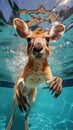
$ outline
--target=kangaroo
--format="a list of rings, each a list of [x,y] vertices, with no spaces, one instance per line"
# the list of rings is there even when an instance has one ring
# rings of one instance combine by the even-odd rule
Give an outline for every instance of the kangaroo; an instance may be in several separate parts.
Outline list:
[[[54,77],[51,71],[51,70],[50,66],[48,62],[48,58],[50,54],[50,45],[49,43],[57,40],[62,36],[65,30],[65,26],[62,24],[56,23],[52,26],[50,30],[36,30],[32,32],[29,28],[27,24],[22,20],[18,18],[16,18],[13,20],[13,24],[17,32],[20,37],[26,39],[28,43],[27,50],[28,61],[27,62],[22,72],[18,78],[18,79],[15,85],[14,86],[14,96],[13,100],[12,113],[7,127],[6,130],[11,130],[12,125],[13,123],[15,110],[16,108],[17,103],[19,108],[22,112],[25,111],[26,111],[25,119],[24,124],[24,129],[27,130],[29,129],[28,124],[28,119],[29,113],[36,98],[37,93],[37,89],[41,83],[45,81],[48,88],[50,88],[55,97],[57,97],[61,94],[62,88],[62,79],[59,77]]]

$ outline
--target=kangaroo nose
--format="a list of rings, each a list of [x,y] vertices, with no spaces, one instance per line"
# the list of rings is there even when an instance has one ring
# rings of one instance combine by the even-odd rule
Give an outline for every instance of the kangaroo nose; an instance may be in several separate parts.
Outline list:
[[[38,48],[34,47],[33,51],[36,52],[40,52],[43,48],[44,47]]]
[[[43,48],[43,46],[39,43],[38,43],[34,46],[33,51],[36,52],[40,52]]]

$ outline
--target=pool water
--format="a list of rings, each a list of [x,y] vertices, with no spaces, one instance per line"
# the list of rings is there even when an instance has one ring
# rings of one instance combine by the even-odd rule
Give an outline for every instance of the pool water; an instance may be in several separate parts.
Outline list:
[[[30,113],[29,120],[29,126],[30,130],[62,130],[73,130],[73,88],[71,87],[67,88],[63,88],[62,94],[56,100],[53,96],[47,88],[47,90],[39,89],[38,92],[36,100]],[[0,87],[0,94],[1,96],[0,101],[1,105],[0,110],[0,130],[5,130],[6,127],[9,120],[10,114],[11,114],[11,110],[13,93],[13,89]],[[24,128],[24,121],[25,113],[23,113],[17,108],[15,115],[14,122],[12,129],[13,130],[23,130]]]
[[[42,89],[47,86],[44,85],[46,84],[42,84],[40,88],[38,89],[38,93],[36,99],[36,100],[31,110],[29,117],[29,129],[32,130],[73,130],[73,1],[71,0],[64,0],[66,1],[58,0],[51,0],[49,3],[49,0],[42,0],[32,1],[34,0],[24,2],[24,0],[11,0],[5,1],[1,0],[0,7],[0,60],[0,130],[5,130],[9,120],[11,114],[12,108],[13,95],[14,91],[13,87],[19,74],[23,68],[26,63],[27,59],[26,53],[27,41],[19,37],[18,36],[13,26],[12,27],[13,18],[17,17],[21,18],[25,21],[30,23],[34,18],[38,22],[32,22],[31,26],[29,27],[33,30],[40,26],[44,29],[50,28],[53,23],[54,22],[58,21],[64,24],[66,28],[65,27],[65,32],[62,38],[56,42],[52,43],[51,44],[51,54],[48,60],[49,63],[51,67],[53,74],[53,75],[62,77],[63,81],[63,89],[61,94],[58,98],[54,98],[54,97],[49,89]],[[12,127],[11,130],[24,130],[24,124],[25,112],[23,113],[17,108],[15,114],[14,122]],[[60,13],[58,18],[56,21],[52,21],[52,19],[50,19],[50,15],[49,11],[53,13],[57,13],[56,10]],[[9,11],[5,12],[5,8],[11,10]],[[44,17],[45,21],[39,21],[43,19]]]

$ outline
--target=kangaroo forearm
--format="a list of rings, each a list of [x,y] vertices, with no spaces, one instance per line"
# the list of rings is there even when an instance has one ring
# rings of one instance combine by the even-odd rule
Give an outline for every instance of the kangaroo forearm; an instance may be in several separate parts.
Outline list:
[[[24,84],[24,79],[23,78],[19,78],[17,82],[14,87],[15,93],[18,93],[19,90],[22,91]]]

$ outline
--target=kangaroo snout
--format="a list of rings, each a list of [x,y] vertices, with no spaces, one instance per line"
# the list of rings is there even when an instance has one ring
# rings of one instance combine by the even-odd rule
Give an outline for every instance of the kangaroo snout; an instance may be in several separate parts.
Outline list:
[[[43,41],[41,37],[35,37],[34,42],[33,49],[33,53],[36,58],[41,58],[44,53],[44,50]]]
[[[41,42],[38,42],[34,44],[33,50],[33,54],[34,54],[37,59],[38,57],[38,59],[42,57],[43,51],[44,50],[43,46]]]
[[[41,53],[40,52],[43,48],[42,44],[39,42],[35,44],[33,50],[35,52]]]

